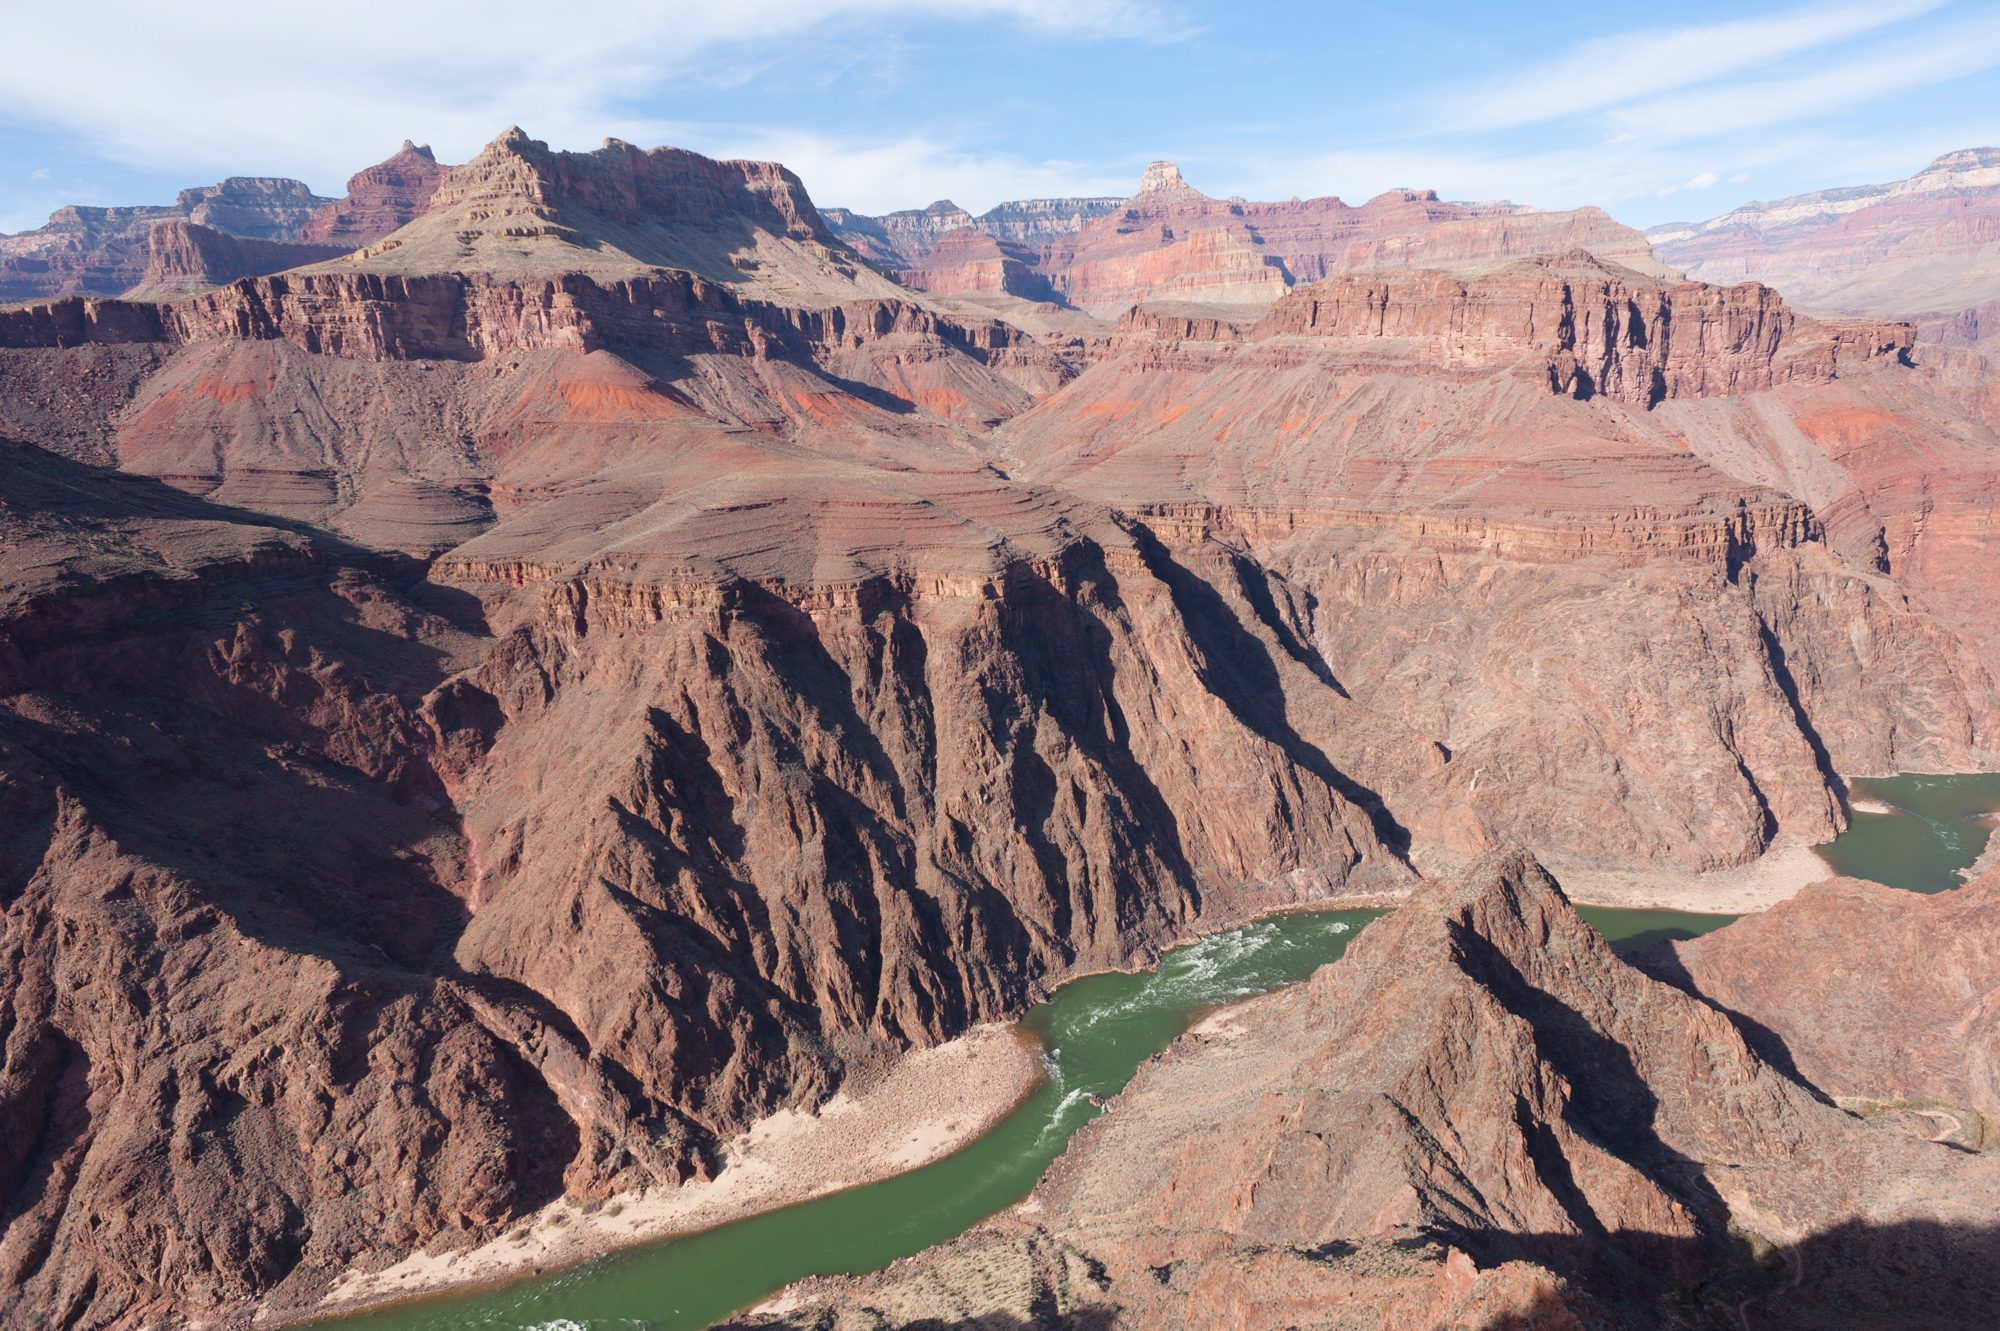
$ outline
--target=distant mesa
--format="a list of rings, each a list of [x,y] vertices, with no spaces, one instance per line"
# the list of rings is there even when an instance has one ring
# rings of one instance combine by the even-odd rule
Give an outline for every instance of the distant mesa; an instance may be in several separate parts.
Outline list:
[[[1471,271],[1538,254],[1580,249],[1644,275],[1667,275],[1643,236],[1594,208],[1552,213],[1504,202],[1472,204],[1442,202],[1434,190],[1392,189],[1356,209],[1336,197],[1270,202],[1210,198],[1189,184],[1175,162],[1159,159],[1144,169],[1136,194],[1124,199],[1027,200],[1000,205],[977,219],[935,203],[930,209],[871,218],[836,209],[828,217],[841,238],[910,287],[942,295],[984,295],[999,281],[1007,293],[1031,300],[1053,300],[1099,317],[1114,317],[1136,304],[1169,299],[1251,311],[1267,306],[1296,286],[1355,271],[1420,267]],[[998,247],[982,251],[944,237],[955,226],[984,232]]]
[[[1660,256],[1696,279],[1723,284],[1754,279],[1779,287],[1797,306],[1814,311],[1911,319],[1927,341],[2000,350],[2000,148],[1979,147],[1942,154],[1910,178],[1884,183],[1843,187],[1745,205],[1708,221],[1669,223],[1647,232]]]
[[[395,155],[354,175],[342,199],[316,197],[303,182],[283,178],[233,177],[211,185],[182,190],[172,206],[58,209],[45,227],[0,239],[0,302],[75,295],[129,295],[153,297],[201,290],[249,276],[258,276],[324,260],[372,243],[420,215],[443,172],[429,148],[406,140]]]

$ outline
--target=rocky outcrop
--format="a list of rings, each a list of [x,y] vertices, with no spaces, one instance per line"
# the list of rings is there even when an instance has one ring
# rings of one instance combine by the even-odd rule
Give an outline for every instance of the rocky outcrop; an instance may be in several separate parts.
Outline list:
[[[333,246],[341,253],[368,246],[423,214],[447,168],[437,163],[428,145],[417,145],[406,139],[401,149],[391,157],[350,177],[345,198],[322,205],[301,231],[301,239],[311,244]]]
[[[1129,508],[1165,539],[1236,541],[1315,598],[1311,636],[1328,669],[1353,696],[1433,737],[1455,755],[1435,791],[1401,807],[1420,844],[1453,856],[1498,839],[1531,843],[1566,870],[1651,858],[1706,870],[1749,860],[1779,841],[1823,841],[1841,826],[1838,791],[1826,771],[1977,769],[2000,738],[2000,710],[1977,628],[2000,610],[1958,555],[1985,545],[1996,472],[1989,428],[1968,404],[1946,409],[1959,426],[1919,425],[1912,394],[1929,399],[1931,372],[1906,364],[1907,328],[1821,323],[1795,315],[1767,289],[1654,282],[1572,255],[1513,264],[1481,278],[1425,273],[1341,277],[1290,293],[1255,323],[1163,306],[1134,311],[1108,353],[1065,389],[1001,429],[1016,472]],[[1918,497],[1900,460],[1919,439],[1959,480]],[[1840,415],[1868,401],[1877,415]]]
[[[43,229],[0,238],[0,303],[76,295],[127,295],[151,299],[221,285],[245,276],[264,275],[332,258],[373,242],[421,214],[443,170],[429,152],[406,142],[400,153],[353,176],[342,200],[315,197],[301,182],[275,178],[231,178],[216,185],[184,190],[169,207],[103,208],[71,207],[58,210]]]
[[[678,269],[782,304],[822,304],[860,297],[890,297],[899,289],[868,267],[834,235],[794,174],[776,163],[713,160],[678,148],[643,150],[615,139],[591,153],[558,152],[512,127],[464,165],[444,170],[423,212],[403,228],[336,265],[339,271],[401,276],[480,273],[514,281],[582,273],[602,280],[649,277],[660,267]]]
[[[1927,897],[1849,878],[1820,883],[1783,904],[1702,939],[1677,944],[1650,966],[1742,1020],[1769,1055],[1827,1094],[1874,1109],[1973,1111],[1970,1146],[2000,1140],[2000,998],[1993,952],[2000,946],[2000,873],[1961,888]]]
[[[844,209],[825,209],[822,213],[841,239],[878,266],[899,272],[921,268],[935,273],[950,268],[949,257],[932,255],[944,237],[956,231],[973,230],[991,238],[1010,257],[1029,266],[1035,264],[1037,248],[1079,230],[1086,222],[1121,209],[1125,200],[1112,198],[1072,197],[1005,202],[976,218],[949,200],[940,200],[921,210],[906,210],[873,217]]]
[[[859,253],[879,265],[895,266],[903,256],[924,253],[935,247],[945,234],[974,228],[973,216],[949,200],[938,200],[922,210],[905,210],[873,218],[844,209],[825,209],[822,214],[829,226]]]
[[[1026,1204],[948,1245],[859,1280],[811,1282],[788,1293],[789,1310],[748,1324],[827,1328],[937,1325],[936,1319],[1014,1326],[1179,1325],[1255,1330],[1288,1326],[1655,1326],[1682,1322],[1790,1327],[1973,1327],[1994,1296],[1992,1207],[2000,1197],[2000,1159],[1954,1153],[1846,1115],[1762,1060],[1725,1013],[1630,969],[1580,920],[1541,869],[1517,856],[1496,856],[1453,883],[1430,885],[1304,986],[1214,1014],[1139,1075],[1072,1143]]]
[[[112,1326],[310,1303],[328,1278],[356,1262],[486,1237],[560,1191],[583,1198],[708,1170],[714,1144],[761,1113],[825,1098],[849,1061],[936,1039],[1017,1007],[1055,975],[1113,964],[1211,918],[1407,879],[1380,807],[1351,777],[1343,745],[1440,761],[1380,735],[1321,683],[1314,706],[1274,717],[1247,662],[1284,656],[1287,629],[1238,588],[1251,573],[1218,548],[1206,565],[1163,561],[1115,522],[972,469],[883,470],[861,491],[846,455],[821,460],[777,439],[762,462],[735,431],[661,433],[625,393],[574,394],[574,409],[632,421],[628,448],[677,450],[680,483],[660,497],[661,456],[583,465],[581,488],[545,470],[527,521],[466,544],[426,584],[411,566],[11,444],[31,465],[4,467],[8,592],[0,683],[0,798],[9,810],[4,915],[9,1023],[0,1102],[30,1129],[2,1163],[13,1217],[1,1242],[8,1325]],[[606,494],[651,471],[651,514],[606,512]],[[1220,805],[1199,784],[1206,768],[1242,772],[1255,791]],[[278,841],[242,835],[246,822],[292,829]]]
[[[1794,382],[1823,382],[1878,356],[1906,363],[1914,335],[1908,326],[1888,324],[1819,325],[1796,315],[1776,292],[1752,282],[1727,288],[1644,279],[1579,252],[1527,261],[1488,276],[1466,279],[1435,272],[1328,280],[1288,295],[1255,325],[1248,337],[1304,336],[1413,342],[1440,350],[1444,364],[1503,369],[1530,357],[1542,360],[1551,390],[1581,399],[1601,395],[1651,406],[1668,398],[1739,395]]]
[[[193,222],[165,221],[154,224],[149,234],[146,268],[128,298],[155,299],[214,288],[244,277],[273,273],[334,257],[346,251],[344,246],[240,238]]]

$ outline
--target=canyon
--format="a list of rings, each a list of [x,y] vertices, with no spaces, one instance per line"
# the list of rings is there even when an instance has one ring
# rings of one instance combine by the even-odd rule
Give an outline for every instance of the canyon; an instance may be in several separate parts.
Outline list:
[[[1886,317],[1802,313],[1780,288],[1683,279],[1610,218],[1395,194],[1362,205],[1209,200],[1160,163],[1131,200],[1057,199],[871,218],[818,206],[789,169],[624,144],[560,153],[512,128],[457,167],[411,145],[327,201],[290,182],[232,180],[167,209],[69,218],[1,245],[0,536],[0,1117],[0,1326],[114,1327],[308,1316],[343,1275],[484,1243],[560,1197],[585,1204],[715,1176],[725,1141],[779,1110],[812,1111],[869,1068],[1017,1011],[1067,977],[1141,963],[1169,944],[1280,908],[1406,902],[1336,972],[1254,1009],[1222,1087],[1177,1048],[1058,1164],[1040,1222],[966,1239],[971,1269],[1108,1281],[1119,1306],[1249,1326],[1290,1315],[1243,1292],[1296,1279],[1338,1305],[1485,1310],[1566,1299],[1557,1281],[1635,1261],[1616,1232],[1642,1229],[1677,1279],[1724,1260],[1729,1216],[1788,1249],[1829,1227],[1944,1224],[1829,1172],[1756,1172],[1798,1142],[1967,1199],[1988,1198],[1987,1162],[1860,1128],[1813,1093],[1985,1102],[1977,1070],[1781,1069],[1706,998],[1784,1031],[1797,996],[1743,987],[1795,943],[1685,949],[1687,996],[1605,953],[1540,865],[1588,900],[1591,875],[1645,868],[1698,908],[1707,875],[1830,838],[1849,817],[1843,773],[1980,770],[1998,756],[2000,382],[1980,354]],[[1095,1165],[1209,1111],[1286,1156],[1267,1210],[1226,1200],[1243,1160],[1190,1154],[1171,1175],[1242,1226],[1187,1235],[1186,1274],[1133,1267],[1165,1222]],[[1674,1115],[1633,1143],[1583,1069],[1611,1041]],[[1395,1170],[1463,1109],[1484,1136],[1453,1158],[1473,1184],[1402,1193]],[[1381,1109],[1391,1084],[1466,1077],[1415,1126]],[[1886,1020],[1905,1031],[1961,1020],[1945,995],[1911,992]],[[1313,1209],[1353,1168],[1383,1204],[1333,1221]],[[1299,1138],[1353,1127],[1373,1147],[1330,1162]],[[1432,1251],[1415,1229],[1441,1213],[1469,1237]],[[1487,1069],[1468,1072],[1459,1018],[1486,1031]],[[1520,1123],[1494,1106],[1531,1086]]]

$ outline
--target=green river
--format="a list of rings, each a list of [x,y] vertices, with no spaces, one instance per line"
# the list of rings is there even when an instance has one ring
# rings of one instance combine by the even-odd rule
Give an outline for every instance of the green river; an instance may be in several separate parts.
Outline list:
[[[1993,829],[1985,816],[2000,809],[2000,772],[1965,776],[1902,775],[1888,778],[1856,778],[1852,783],[1852,798],[1876,801],[1894,808],[1892,813],[1856,812],[1850,830],[1818,851],[1838,872],[1920,892],[1936,892],[1959,886],[1961,873],[1983,853]]]
[[[1020,1025],[1043,1045],[1046,1080],[993,1130],[944,1160],[896,1177],[681,1238],[633,1248],[550,1275],[470,1294],[449,1295],[323,1324],[339,1331],[694,1331],[753,1304],[784,1285],[809,1275],[867,1272],[948,1239],[1025,1197],[1074,1132],[1097,1113],[1089,1096],[1116,1094],[1145,1059],[1167,1045],[1204,1009],[1296,982],[1342,955],[1352,938],[1379,910],[1296,913],[1260,921],[1169,952],[1154,972],[1101,974],[1073,981],[1024,1016]],[[1985,846],[1990,827],[1978,816],[2000,808],[2000,773],[1968,777],[1905,776],[1854,781],[1855,795],[1894,806],[1893,814],[1857,814],[1850,832],[1819,850],[1838,871],[1920,891],[1949,889]],[[1620,950],[1704,933],[1728,923],[1733,916],[1585,907],[1579,912]]]

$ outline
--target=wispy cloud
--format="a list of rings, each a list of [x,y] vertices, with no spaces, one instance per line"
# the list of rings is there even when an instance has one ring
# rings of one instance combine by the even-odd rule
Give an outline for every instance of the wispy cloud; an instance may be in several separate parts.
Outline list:
[[[1661,188],[1657,193],[1662,198],[1686,191],[1704,191],[1712,188],[1721,182],[1722,177],[1715,171],[1705,170],[1684,181]]]
[[[1259,199],[1334,193],[1355,202],[1398,185],[1561,208],[1594,203],[1644,223],[1673,210],[1719,210],[1752,189],[1769,195],[1906,174],[1938,151],[2000,139],[2000,114],[1970,75],[2000,67],[2000,0],[1746,0],[1730,21],[1594,31],[1552,51],[1516,21],[1470,24],[1460,45],[1426,45],[1422,6],[1383,19],[1370,39],[1379,56],[1333,90],[1285,26],[1262,23],[1241,0],[576,0],[347,0],[336,24],[317,11],[263,0],[203,0],[192,6],[105,0],[86,27],[57,5],[15,5],[0,41],[0,124],[25,130],[0,156],[21,180],[40,162],[56,162],[58,181],[27,182],[0,203],[0,223],[39,221],[56,202],[127,202],[133,177],[153,190],[233,172],[300,175],[325,192],[408,136],[430,141],[444,160],[463,160],[510,122],[562,148],[590,148],[605,136],[786,162],[821,201],[879,213],[947,196],[976,211],[1009,197],[1129,192],[1147,156],[1179,155],[1197,187]],[[79,69],[88,68],[90,96],[77,96]]]
[[[1495,130],[1534,124],[1629,103],[1649,96],[1761,68],[1788,57],[1841,42],[1939,9],[1946,0],[1879,0],[1875,3],[1816,5],[1767,16],[1713,24],[1633,31],[1585,40],[1553,60],[1444,103],[1441,129]]]
[[[543,0],[348,0],[334,22],[319,8],[254,0],[205,0],[200,6],[163,6],[147,0],[113,0],[93,8],[84,56],[76,11],[53,5],[16,6],[0,46],[0,118],[63,134],[109,158],[137,165],[301,173],[326,188],[410,135],[431,140],[444,156],[464,156],[514,120],[562,146],[589,146],[607,133],[640,139],[659,117],[632,111],[669,82],[734,68],[754,70],[789,43],[869,26],[1003,24],[1057,41],[1176,42],[1197,31],[1172,0],[803,0],[608,0],[553,8]],[[80,61],[86,60],[91,95],[77,96]]]
[[[1953,80],[2000,66],[2000,13],[1926,34],[1920,39],[1893,43],[1804,72],[1780,78],[1741,81],[1724,86],[1680,92],[1616,109],[1613,118],[1633,128],[1642,128],[1657,141],[1675,141],[1730,134],[1753,128],[1810,119]]]

